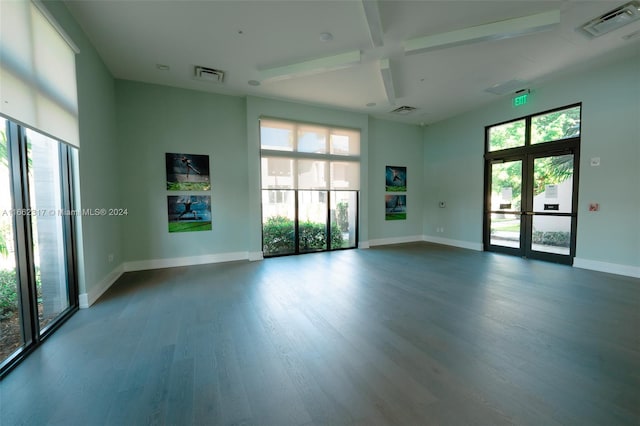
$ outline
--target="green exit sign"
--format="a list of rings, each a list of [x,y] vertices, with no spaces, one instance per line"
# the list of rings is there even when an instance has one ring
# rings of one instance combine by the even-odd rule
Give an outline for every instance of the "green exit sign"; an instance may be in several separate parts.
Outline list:
[[[513,100],[513,105],[514,107],[518,107],[524,105],[528,103],[529,93],[524,93],[522,94],[514,97]]]

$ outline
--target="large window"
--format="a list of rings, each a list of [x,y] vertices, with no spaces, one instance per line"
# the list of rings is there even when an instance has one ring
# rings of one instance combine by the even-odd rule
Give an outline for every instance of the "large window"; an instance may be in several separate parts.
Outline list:
[[[21,126],[0,116],[0,376],[5,372],[45,338],[63,320],[78,308],[75,274],[73,227],[74,211],[71,182],[72,166],[77,154],[76,149],[35,131]]]
[[[76,155],[76,149],[1,117],[0,118],[0,374],[4,372],[49,334],[59,322],[77,309],[77,287],[74,274],[75,270],[73,240],[73,209],[71,181],[72,164]]]
[[[71,175],[79,144],[75,54],[80,51],[50,14],[41,1],[0,1],[0,377],[44,339],[78,307],[73,238],[74,226]]]
[[[360,184],[360,134],[358,130],[331,127],[272,119],[260,119],[261,155],[262,218],[263,226],[263,252],[265,256],[292,254],[357,247],[358,195]]]

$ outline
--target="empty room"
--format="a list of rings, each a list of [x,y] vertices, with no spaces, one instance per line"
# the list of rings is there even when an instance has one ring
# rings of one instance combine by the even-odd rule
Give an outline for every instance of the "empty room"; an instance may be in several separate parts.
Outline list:
[[[0,0],[0,425],[640,425],[640,1],[219,0]]]

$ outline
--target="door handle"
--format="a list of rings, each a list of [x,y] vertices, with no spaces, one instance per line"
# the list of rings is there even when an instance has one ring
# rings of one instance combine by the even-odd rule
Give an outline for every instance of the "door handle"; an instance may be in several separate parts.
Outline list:
[[[531,216],[535,213],[528,211],[524,211],[526,212],[522,212],[522,215]]]

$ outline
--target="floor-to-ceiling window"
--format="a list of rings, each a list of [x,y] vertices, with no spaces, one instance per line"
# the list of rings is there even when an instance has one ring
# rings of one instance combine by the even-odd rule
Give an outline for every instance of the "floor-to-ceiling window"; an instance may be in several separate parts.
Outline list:
[[[60,322],[77,309],[77,286],[75,276],[74,248],[73,241],[74,212],[71,181],[72,165],[77,154],[76,149],[0,116],[0,373],[5,371],[46,337]]]
[[[509,253],[521,256],[571,264],[575,253],[579,151],[580,145],[581,105],[573,105],[487,127],[486,131],[485,176],[485,212],[484,245],[485,250]]]
[[[80,51],[51,15],[42,1],[0,2],[0,81],[2,86],[0,104],[0,378],[42,341],[78,307],[74,239],[74,210],[72,178],[79,142],[77,91],[75,55]]]
[[[357,247],[358,234],[358,205],[360,166],[360,131],[351,129],[339,128],[267,118],[260,119],[263,252],[265,256],[295,254]]]

